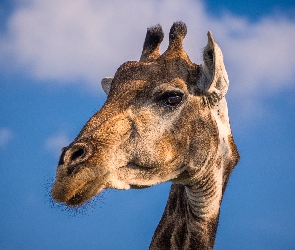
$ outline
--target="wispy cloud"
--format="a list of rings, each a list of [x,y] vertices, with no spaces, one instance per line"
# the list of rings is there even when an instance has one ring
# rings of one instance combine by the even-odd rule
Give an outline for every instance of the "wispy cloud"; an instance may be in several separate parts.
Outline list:
[[[12,130],[8,128],[0,128],[0,148],[3,148],[7,146],[9,142],[13,139],[14,136]]]
[[[97,85],[102,77],[113,75],[118,66],[125,61],[139,59],[147,27],[159,23],[163,25],[166,37],[161,48],[163,53],[167,45],[167,34],[173,21],[182,20],[188,25],[188,34],[183,45],[193,61],[201,64],[201,50],[206,44],[206,31],[212,30],[225,55],[225,59],[232,86],[230,93],[232,97],[239,101],[242,109],[249,113],[249,103],[259,104],[260,96],[267,96],[290,87],[294,88],[295,66],[295,22],[282,15],[266,16],[257,22],[253,23],[244,18],[227,13],[216,19],[207,13],[202,2],[190,0],[183,1],[177,0],[148,1],[140,0],[121,1],[117,0],[103,1],[79,0],[55,0],[51,1],[41,0],[29,0],[26,5],[19,6],[9,19],[7,32],[0,37],[3,58],[14,58],[14,63],[27,69],[31,76],[42,80],[53,79],[61,83],[83,78],[91,85]]]
[[[53,135],[46,139],[45,144],[45,148],[55,155],[56,156],[57,156],[61,153],[61,149],[66,146],[70,143],[70,138],[64,133],[60,133]]]

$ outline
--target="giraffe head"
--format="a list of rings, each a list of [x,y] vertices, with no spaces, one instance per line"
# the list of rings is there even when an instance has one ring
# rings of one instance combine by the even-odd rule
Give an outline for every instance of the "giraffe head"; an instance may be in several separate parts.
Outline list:
[[[160,25],[148,29],[141,57],[139,62],[130,61],[121,65],[113,78],[105,78],[102,82],[103,88],[108,96],[104,106],[89,119],[73,142],[62,150],[56,174],[56,180],[52,189],[52,196],[55,201],[64,203],[69,206],[78,206],[89,200],[104,189],[111,188],[121,189],[142,188],[169,181],[186,185],[193,185],[199,173],[216,168],[223,168],[223,187],[238,159],[229,124],[225,95],[229,84],[227,74],[224,67],[222,53],[209,31],[208,36],[208,43],[203,52],[204,63],[200,66],[192,63],[183,48],[182,43],[187,31],[186,25],[181,22],[175,22],[171,28],[169,35],[169,47],[161,56],[159,50],[164,35]]]

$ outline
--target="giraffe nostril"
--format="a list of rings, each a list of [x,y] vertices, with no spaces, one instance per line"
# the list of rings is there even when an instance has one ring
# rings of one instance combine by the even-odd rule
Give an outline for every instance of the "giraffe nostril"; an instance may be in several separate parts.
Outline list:
[[[81,163],[86,161],[91,155],[92,150],[90,146],[84,143],[80,142],[79,142],[62,149],[62,152],[59,161],[59,167],[60,165],[62,169],[68,169],[66,170],[69,176],[71,174],[81,165]]]
[[[87,159],[87,154],[89,157],[89,152],[86,150],[85,145],[76,145],[69,151],[68,158],[68,163],[67,174],[70,175],[75,172],[76,169],[78,169],[79,164],[85,160]]]
[[[70,158],[71,161],[73,161],[81,157],[85,154],[85,150],[82,148],[80,148],[78,149],[72,153],[71,157]]]

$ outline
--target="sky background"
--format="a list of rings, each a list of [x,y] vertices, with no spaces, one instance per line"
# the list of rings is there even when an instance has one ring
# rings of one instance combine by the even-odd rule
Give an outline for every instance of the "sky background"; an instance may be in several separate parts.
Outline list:
[[[87,206],[75,211],[70,211],[50,201],[50,187],[54,179],[60,150],[74,139],[84,124],[103,104],[106,98],[100,86],[101,79],[106,76],[112,76],[120,65],[127,60],[139,60],[147,27],[160,23],[166,35],[161,46],[161,53],[167,48],[169,28],[174,21],[182,20],[188,25],[188,33],[184,42],[184,48],[194,62],[201,64],[201,54],[207,40],[206,33],[210,29],[223,52],[230,83],[227,99],[233,134],[241,156],[241,160],[231,176],[222,204],[215,249],[295,249],[295,131],[295,2],[290,0],[207,1],[153,0],[149,1],[131,0],[122,1],[116,0],[34,0],[18,1],[0,0],[0,7],[0,223],[0,249],[104,249],[108,250],[125,249],[147,249],[165,206],[171,184],[167,183],[147,189],[125,191],[109,190]]]

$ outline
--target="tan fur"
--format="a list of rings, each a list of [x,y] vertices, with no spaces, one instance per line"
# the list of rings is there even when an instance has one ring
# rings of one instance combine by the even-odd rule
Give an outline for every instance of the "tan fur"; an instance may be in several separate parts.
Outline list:
[[[213,249],[214,242],[222,196],[231,172],[238,161],[239,156],[231,134],[226,103],[224,96],[228,87],[227,75],[223,64],[222,53],[209,32],[208,37],[208,44],[204,52],[205,64],[200,66],[192,63],[182,47],[182,41],[186,34],[186,25],[178,21],[172,26],[169,36],[169,46],[165,53],[159,55],[159,48],[163,35],[161,27],[156,26],[148,30],[140,62],[127,62],[120,66],[114,77],[103,81],[104,89],[109,97],[104,105],[85,125],[74,141],[64,149],[60,159],[52,192],[53,199],[69,206],[79,206],[106,188],[126,189],[146,187],[168,181],[174,182],[165,211],[153,238],[150,249]]]

